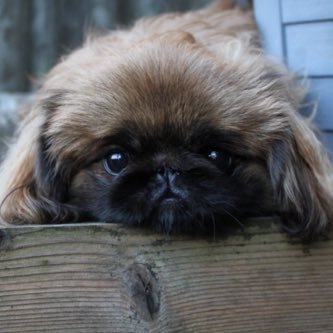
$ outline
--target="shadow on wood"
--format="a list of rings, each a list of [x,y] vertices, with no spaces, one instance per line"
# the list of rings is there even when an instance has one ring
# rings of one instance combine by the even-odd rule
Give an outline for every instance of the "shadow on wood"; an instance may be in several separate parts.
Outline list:
[[[250,221],[245,230],[224,239],[204,239],[181,236],[167,237],[142,230],[124,228],[118,225],[94,224],[79,225],[10,227],[1,229],[0,262],[0,325],[2,333],[53,332],[71,333],[80,332],[183,332],[333,332],[333,244],[331,240],[317,242],[308,246],[289,239],[279,232],[279,228],[271,219]]]

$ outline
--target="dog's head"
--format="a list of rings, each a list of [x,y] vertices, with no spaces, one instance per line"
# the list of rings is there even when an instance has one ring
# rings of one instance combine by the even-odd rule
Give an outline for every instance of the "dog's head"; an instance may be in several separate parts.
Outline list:
[[[107,39],[94,42],[72,55],[53,70],[46,82],[35,106],[36,117],[40,119],[36,153],[33,157],[36,168],[32,173],[27,196],[39,202],[34,211],[45,219],[51,216],[63,220],[75,217],[80,220],[90,219],[148,225],[166,232],[192,229],[212,223],[223,223],[223,219],[236,219],[240,216],[259,215],[274,209],[285,216],[291,232],[307,234],[316,233],[326,226],[332,214],[332,189],[328,184],[330,166],[326,155],[309,125],[296,112],[300,98],[289,74],[280,66],[274,65],[262,55],[242,49],[242,45],[229,46],[214,53],[204,48],[190,34],[173,32],[142,41],[125,52],[108,50]]]

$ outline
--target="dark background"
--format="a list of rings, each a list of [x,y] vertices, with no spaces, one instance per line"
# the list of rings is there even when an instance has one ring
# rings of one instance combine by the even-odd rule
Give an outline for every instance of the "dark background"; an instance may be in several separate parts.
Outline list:
[[[88,31],[103,31],[130,24],[139,17],[170,11],[181,11],[191,8],[199,8],[212,0],[0,0],[0,92],[25,92],[33,89],[33,80],[39,78],[51,68],[58,60],[61,55],[66,54],[81,44]]]

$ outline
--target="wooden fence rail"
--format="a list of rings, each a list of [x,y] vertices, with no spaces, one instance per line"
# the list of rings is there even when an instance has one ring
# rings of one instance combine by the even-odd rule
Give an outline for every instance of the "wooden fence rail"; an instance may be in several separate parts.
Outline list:
[[[226,237],[218,236],[214,239],[179,236],[168,237],[143,230],[127,229],[118,225],[96,224],[79,225],[14,227],[1,229],[0,274],[0,333],[57,332],[61,333],[144,332],[174,333],[199,332],[232,332],[239,333],[246,332],[327,333],[333,331],[333,241],[327,240],[307,245],[288,239],[273,221],[264,219],[259,221],[249,221],[245,230]]]

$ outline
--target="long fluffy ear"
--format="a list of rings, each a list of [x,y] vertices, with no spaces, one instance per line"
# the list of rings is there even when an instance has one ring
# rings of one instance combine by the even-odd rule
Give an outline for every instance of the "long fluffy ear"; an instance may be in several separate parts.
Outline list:
[[[52,156],[50,152],[50,145],[46,136],[42,130],[38,139],[37,147],[37,151],[35,165],[34,175],[36,186],[43,195],[53,201],[58,203],[66,201],[68,192],[69,179],[69,175],[67,174],[66,170],[58,166],[55,160]]]
[[[290,116],[291,127],[286,138],[281,139],[275,143],[271,155],[268,160],[268,165],[274,190],[279,208],[284,218],[284,226],[289,233],[308,239],[314,238],[327,229],[333,221],[333,170],[327,154],[325,150],[306,120],[295,114]]]
[[[7,224],[11,224],[34,223],[38,224],[52,222],[62,222],[69,219],[73,215],[69,206],[62,203],[64,194],[61,178],[55,174],[44,152],[41,137],[41,129],[44,122],[42,110],[38,110],[38,106],[32,106],[26,115],[21,127],[18,132],[19,134],[17,140],[10,148],[0,170],[0,196],[1,208],[0,223]],[[61,188],[61,192],[56,190]]]

